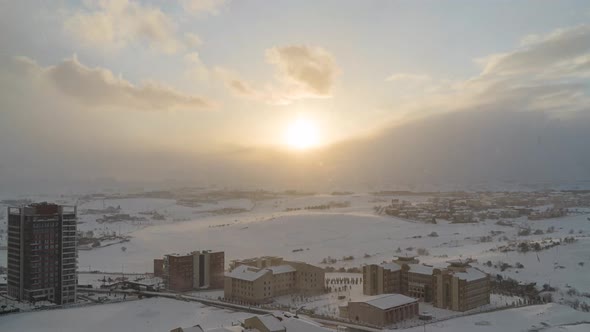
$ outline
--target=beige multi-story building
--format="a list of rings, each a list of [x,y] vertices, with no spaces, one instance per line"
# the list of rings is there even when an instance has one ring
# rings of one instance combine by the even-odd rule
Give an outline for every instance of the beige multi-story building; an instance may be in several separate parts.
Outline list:
[[[398,293],[428,302],[433,302],[433,306],[459,311],[469,310],[482,305],[488,304],[490,300],[490,291],[489,276],[485,273],[471,267],[467,262],[459,261],[450,261],[447,268],[439,269],[431,266],[420,264],[418,260],[413,257],[399,257],[391,263],[386,263],[378,265],[372,264],[363,267],[363,295],[375,295],[393,293]]]
[[[476,269],[471,267],[468,263],[460,261],[450,261],[449,266],[445,269],[434,269],[433,274],[433,305],[437,307],[458,311],[466,311],[490,303],[490,284],[489,275]]]
[[[420,264],[404,264],[402,267],[401,277],[402,281],[402,294],[423,300],[426,302],[430,302],[432,298],[432,282],[433,278],[432,275],[434,267]]]
[[[384,263],[379,265],[374,264],[363,266],[363,295],[376,295],[388,293],[401,293],[401,266],[392,262],[390,263]]]
[[[304,294],[316,294],[324,292],[324,279],[325,273],[323,269],[303,262],[285,261],[281,258],[275,257],[270,258],[266,257],[236,262],[232,262],[233,269],[229,272],[225,274],[224,287],[224,297],[229,300],[246,302],[247,303],[263,303],[270,302],[274,296],[278,296],[297,293]]]
[[[363,295],[375,295],[393,293],[398,293],[427,301],[431,301],[432,275],[433,267],[419,264],[419,260],[412,256],[410,257],[399,257],[392,262],[388,263],[367,265],[363,267]]]
[[[415,317],[419,311],[418,300],[401,294],[381,294],[383,295],[372,296],[360,301],[351,301],[345,306],[340,306],[340,316],[343,318],[348,318],[350,321],[362,324],[366,324],[376,326],[387,326],[408,319]]]

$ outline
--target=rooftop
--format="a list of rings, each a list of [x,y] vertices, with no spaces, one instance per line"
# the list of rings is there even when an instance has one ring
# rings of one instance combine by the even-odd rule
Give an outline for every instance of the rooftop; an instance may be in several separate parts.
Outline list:
[[[190,253],[181,254],[177,253],[170,253],[172,254],[167,254],[164,256],[177,257],[183,257],[192,256],[192,254]]]
[[[280,265],[278,266],[274,266],[268,267],[273,273],[274,274],[280,274],[284,273],[295,272],[296,270],[296,269],[289,265]]]
[[[432,275],[434,267],[430,266],[423,265],[419,264],[408,264],[409,268],[409,272],[421,274],[425,274]]]
[[[417,299],[400,294],[383,294],[379,295],[367,297],[360,301],[351,301],[354,302],[363,302],[380,309],[385,310],[403,305],[412,303],[417,302]]]
[[[249,281],[253,281],[259,278],[264,275],[270,271],[274,275],[293,272],[298,271],[293,267],[284,263],[284,265],[280,265],[261,268],[254,267],[247,265],[240,265],[234,269],[230,272],[226,273],[225,276],[242,280]]]
[[[226,273],[225,276],[237,279],[248,281],[253,281],[261,277],[271,270],[265,268],[261,269],[253,267],[246,265],[240,265],[231,271]]]
[[[466,260],[458,259],[453,259],[455,260],[450,260],[446,262],[452,266],[465,267],[470,265],[468,264],[472,261],[469,259],[464,259]]]
[[[276,331],[299,332],[323,332],[332,331],[322,327],[313,321],[307,320],[301,317],[299,318],[294,318],[290,316],[278,316],[270,315],[258,316],[256,317],[267,327],[269,331]],[[249,331],[255,331],[253,330],[246,330]]]
[[[416,259],[416,256],[396,256],[397,259],[401,261],[410,261]]]
[[[227,326],[229,327],[224,327],[214,328],[206,330],[206,332],[239,332],[246,331],[240,326]]]
[[[204,330],[198,325],[195,326],[187,328],[182,328],[182,331],[185,332],[204,332]]]
[[[478,279],[486,278],[487,274],[474,268],[467,268],[465,272],[455,272],[452,274],[462,280],[471,281],[480,280]]]
[[[393,262],[389,262],[391,263],[384,263],[380,265],[384,269],[391,271],[397,271],[401,270],[401,266]]]
[[[258,318],[268,330],[272,332],[275,331],[284,331],[285,327],[281,324],[281,320],[274,316],[269,314],[270,315],[259,316]]]

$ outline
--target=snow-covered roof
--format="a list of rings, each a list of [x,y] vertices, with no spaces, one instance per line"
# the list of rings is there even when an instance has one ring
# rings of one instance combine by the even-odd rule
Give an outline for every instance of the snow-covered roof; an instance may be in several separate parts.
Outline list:
[[[432,275],[434,267],[422,265],[420,264],[408,264],[409,268],[409,272],[421,274],[425,274]]]
[[[237,279],[248,281],[253,281],[261,277],[270,271],[273,275],[285,273],[294,272],[297,270],[295,268],[289,265],[283,265],[273,266],[265,268],[261,268],[253,267],[246,265],[240,265],[231,271],[226,273],[225,276]]]
[[[465,272],[455,272],[454,275],[460,279],[468,281],[473,281],[488,277],[487,276],[487,274],[478,270],[474,268],[467,268]]]
[[[384,310],[407,304],[417,302],[417,299],[400,294],[384,294],[380,295],[368,297],[361,301],[370,305],[378,308]]]
[[[316,323],[302,318],[297,319],[295,318],[284,318],[282,323],[285,328],[287,332],[326,332],[333,331],[322,327]]]
[[[207,329],[206,332],[239,332],[246,331],[240,326],[230,326],[226,327],[221,327],[217,328]],[[252,332],[255,330],[250,330],[248,331]]]
[[[296,269],[289,265],[281,265],[277,266],[272,266],[267,268],[271,270],[272,270],[273,274],[279,274],[284,273],[295,272],[296,270]]]
[[[262,323],[270,332],[279,331],[285,331],[285,327],[281,324],[281,322],[278,318],[274,316],[269,314],[270,315],[259,316],[258,318]]]
[[[204,330],[198,325],[196,326],[195,326],[187,328],[182,328],[182,331],[185,332],[204,332]]]
[[[385,269],[391,271],[397,271],[401,270],[401,266],[393,262],[389,262],[391,263],[385,263],[381,264],[381,268],[382,266],[384,270]]]
[[[192,256],[192,254],[188,253],[184,254],[176,253],[170,253],[172,254],[167,254],[164,256],[179,257],[183,257]]]
[[[456,259],[452,259],[454,260],[448,260],[447,263],[454,265],[466,265],[470,263],[470,260]]]
[[[271,270],[267,269],[261,269],[245,265],[241,265],[229,272],[224,275],[226,276],[237,279],[248,281],[253,281],[261,277]]]
[[[332,331],[322,327],[316,323],[302,318],[296,318],[285,316],[279,316],[279,317],[269,314],[270,315],[258,316],[257,317],[266,328],[270,331],[277,331],[300,332],[327,332]],[[249,331],[255,331],[253,330],[246,330]]]

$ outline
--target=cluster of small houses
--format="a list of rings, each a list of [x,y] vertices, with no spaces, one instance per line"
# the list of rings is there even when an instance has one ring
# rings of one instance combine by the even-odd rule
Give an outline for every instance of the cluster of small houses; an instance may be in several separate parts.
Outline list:
[[[442,219],[457,223],[469,223],[488,219],[495,220],[503,218],[516,218],[524,216],[531,220],[537,220],[562,217],[568,215],[568,208],[577,207],[590,207],[590,193],[566,192],[517,192],[513,193],[462,193],[452,197],[432,197],[425,202],[413,203],[407,200],[393,199],[389,205],[384,207],[376,207],[376,212],[405,219],[427,222],[436,223],[436,219]]]
[[[349,201],[338,202],[336,201],[331,201],[326,204],[314,205],[310,206],[306,206],[302,208],[300,207],[289,207],[285,209],[285,212],[297,211],[302,210],[322,210],[334,208],[343,208],[351,206]]]

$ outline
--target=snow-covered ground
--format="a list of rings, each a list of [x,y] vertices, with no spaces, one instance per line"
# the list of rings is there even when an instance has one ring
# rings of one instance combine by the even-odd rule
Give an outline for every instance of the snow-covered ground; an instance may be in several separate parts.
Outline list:
[[[24,313],[7,315],[0,318],[0,331],[33,331],[56,332],[82,331],[89,332],[118,331],[159,331],[168,331],[178,326],[187,327],[199,324],[206,327],[216,327],[236,323],[253,315],[205,306],[197,303],[160,298],[152,298],[113,304],[94,305],[75,308]],[[587,331],[590,327],[590,314],[580,312],[559,304],[546,304],[465,316],[407,329],[406,331],[470,332],[499,331],[513,332],[520,331],[566,331],[570,332]]]
[[[475,224],[453,224],[440,220],[437,225],[411,222],[387,216],[374,215],[373,206],[390,201],[391,197],[366,194],[339,195],[287,196],[254,202],[243,199],[226,200],[217,204],[209,203],[194,208],[178,205],[171,199],[139,198],[97,200],[81,204],[79,211],[91,208],[98,209],[108,206],[121,206],[121,212],[137,216],[139,212],[156,211],[165,216],[166,220],[150,220],[143,222],[122,222],[99,225],[95,220],[101,215],[80,215],[79,229],[85,231],[126,233],[132,237],[130,242],[79,252],[79,266],[81,270],[98,270],[108,272],[152,272],[153,259],[174,252],[178,253],[201,249],[225,250],[227,263],[233,259],[272,254],[316,264],[329,256],[340,260],[331,265],[335,267],[357,267],[363,264],[390,260],[395,255],[415,255],[417,248],[426,248],[430,255],[419,258],[424,263],[444,265],[446,260],[459,257],[471,257],[479,260],[479,266],[495,274],[498,270],[481,265],[488,260],[525,264],[525,269],[510,269],[502,273],[523,280],[538,280],[542,277],[542,283],[570,285],[581,291],[590,291],[590,285],[583,276],[590,274],[590,239],[583,236],[590,235],[590,224],[586,214],[539,221],[515,220],[515,225],[544,230],[551,226],[555,227],[555,233],[517,237],[518,227],[498,226],[493,220]],[[571,229],[579,239],[575,244],[563,245],[539,252],[521,254],[516,252],[504,253],[489,251],[497,246],[507,244],[503,237],[518,241],[540,239],[544,237],[563,238],[569,235]],[[285,212],[289,209],[321,205],[330,202],[350,202],[348,207],[325,210],[301,210]],[[216,215],[199,213],[214,208],[242,208],[250,211],[233,214]],[[493,230],[505,233],[493,236],[493,242],[479,242],[480,237],[490,235]],[[0,265],[6,266],[6,250],[0,250]],[[424,200],[423,196],[408,196],[401,199]],[[342,256],[354,256],[353,260],[341,261]],[[430,232],[436,232],[438,237],[429,237]],[[554,263],[566,267],[556,269]],[[577,263],[588,261],[583,267]]]
[[[415,255],[419,247],[429,252],[419,258],[421,262],[443,267],[448,259],[471,257],[478,260],[475,266],[492,274],[501,274],[521,281],[535,282],[539,285],[547,283],[563,292],[572,287],[581,293],[590,291],[590,222],[584,214],[546,220],[530,221],[523,218],[512,220],[514,226],[502,226],[491,220],[473,224],[453,224],[440,219],[436,225],[414,222],[374,214],[373,206],[388,204],[392,197],[367,194],[338,195],[280,196],[268,200],[230,199],[214,203],[200,203],[196,207],[180,206],[172,199],[138,198],[97,200],[81,204],[78,210],[99,209],[110,206],[121,207],[121,213],[146,217],[146,221],[132,221],[102,224],[95,221],[103,215],[80,214],[79,230],[92,231],[96,234],[118,232],[131,236],[130,242],[79,252],[79,269],[83,271],[95,270],[117,273],[141,273],[152,272],[154,259],[169,253],[180,253],[204,249],[225,250],[227,265],[231,260],[263,255],[278,255],[289,259],[338,268],[360,267],[364,264],[390,261],[395,255]],[[318,313],[334,315],[339,304],[362,293],[358,286],[343,294],[332,293],[311,299],[278,298],[277,303],[314,308]],[[524,321],[540,316],[539,321],[572,317],[578,312],[559,306],[535,307],[510,310],[510,318],[520,317]],[[537,252],[520,253],[516,251],[504,253],[494,249],[512,243],[548,239],[561,240],[567,236],[575,236],[577,241]],[[433,324],[430,329],[440,327],[442,331],[452,331],[451,322],[459,320],[457,327],[469,331],[469,324],[474,326],[474,331],[514,330],[505,327],[499,312],[486,314],[492,325],[474,325],[474,316]],[[504,271],[484,265],[488,260],[495,264],[500,261],[514,265],[519,262],[525,266],[521,269],[511,268]],[[544,234],[518,236],[519,227],[529,227],[533,230],[542,230]],[[192,308],[198,304],[161,300],[169,308],[186,305]],[[136,304],[129,303],[131,308],[120,311],[142,318]],[[335,202],[344,206],[321,210],[308,208]],[[155,220],[142,212],[154,211],[164,216],[164,220]],[[427,200],[425,196],[397,197],[416,202]],[[80,274],[81,284],[87,279],[94,284],[97,276]],[[0,250],[0,266],[6,266],[6,250]],[[505,297],[494,297],[497,304],[513,302]],[[335,263],[319,264],[327,257],[337,259]],[[199,295],[217,298],[220,292],[210,292]],[[159,310],[146,306],[153,310],[164,317],[168,309]],[[550,310],[558,310],[563,316],[555,317],[550,315]],[[29,320],[28,315],[48,314],[44,312],[18,315]],[[184,321],[166,329],[178,326],[192,326]],[[0,318],[0,331],[6,322],[4,318]],[[353,260],[341,260],[345,256],[354,256]],[[545,233],[550,226],[556,230],[552,233]],[[90,310],[94,307],[63,310]],[[74,197],[60,199],[75,202]],[[481,241],[482,237],[489,237],[491,241]],[[107,306],[125,306],[129,304],[125,303]],[[338,295],[345,295],[345,300],[338,299]],[[569,332],[579,327],[571,326]],[[6,243],[0,240],[0,246]]]
[[[436,332],[471,332],[504,331],[508,332],[527,331],[590,331],[590,313],[581,313],[566,306],[555,304],[546,304],[499,311],[495,312],[472,315],[453,319],[423,326],[412,328],[406,331],[419,332],[425,331]]]
[[[72,332],[136,331],[147,332],[165,332],[177,327],[188,327],[200,324],[205,327],[216,327],[230,324],[252,316],[252,314],[230,311],[206,306],[193,302],[186,302],[163,298],[152,298],[141,300],[112,304],[94,305],[75,308],[13,314],[0,317],[0,331],[15,331]]]
[[[83,285],[91,285],[95,288],[99,288],[103,285],[108,285],[124,279],[121,278],[126,278],[126,281],[135,282],[147,285],[151,285],[155,287],[161,285],[162,279],[158,277],[154,277],[153,274],[129,274],[113,273],[109,274],[101,273],[94,273],[82,272],[78,274],[78,284]],[[109,283],[109,277],[111,281]]]

